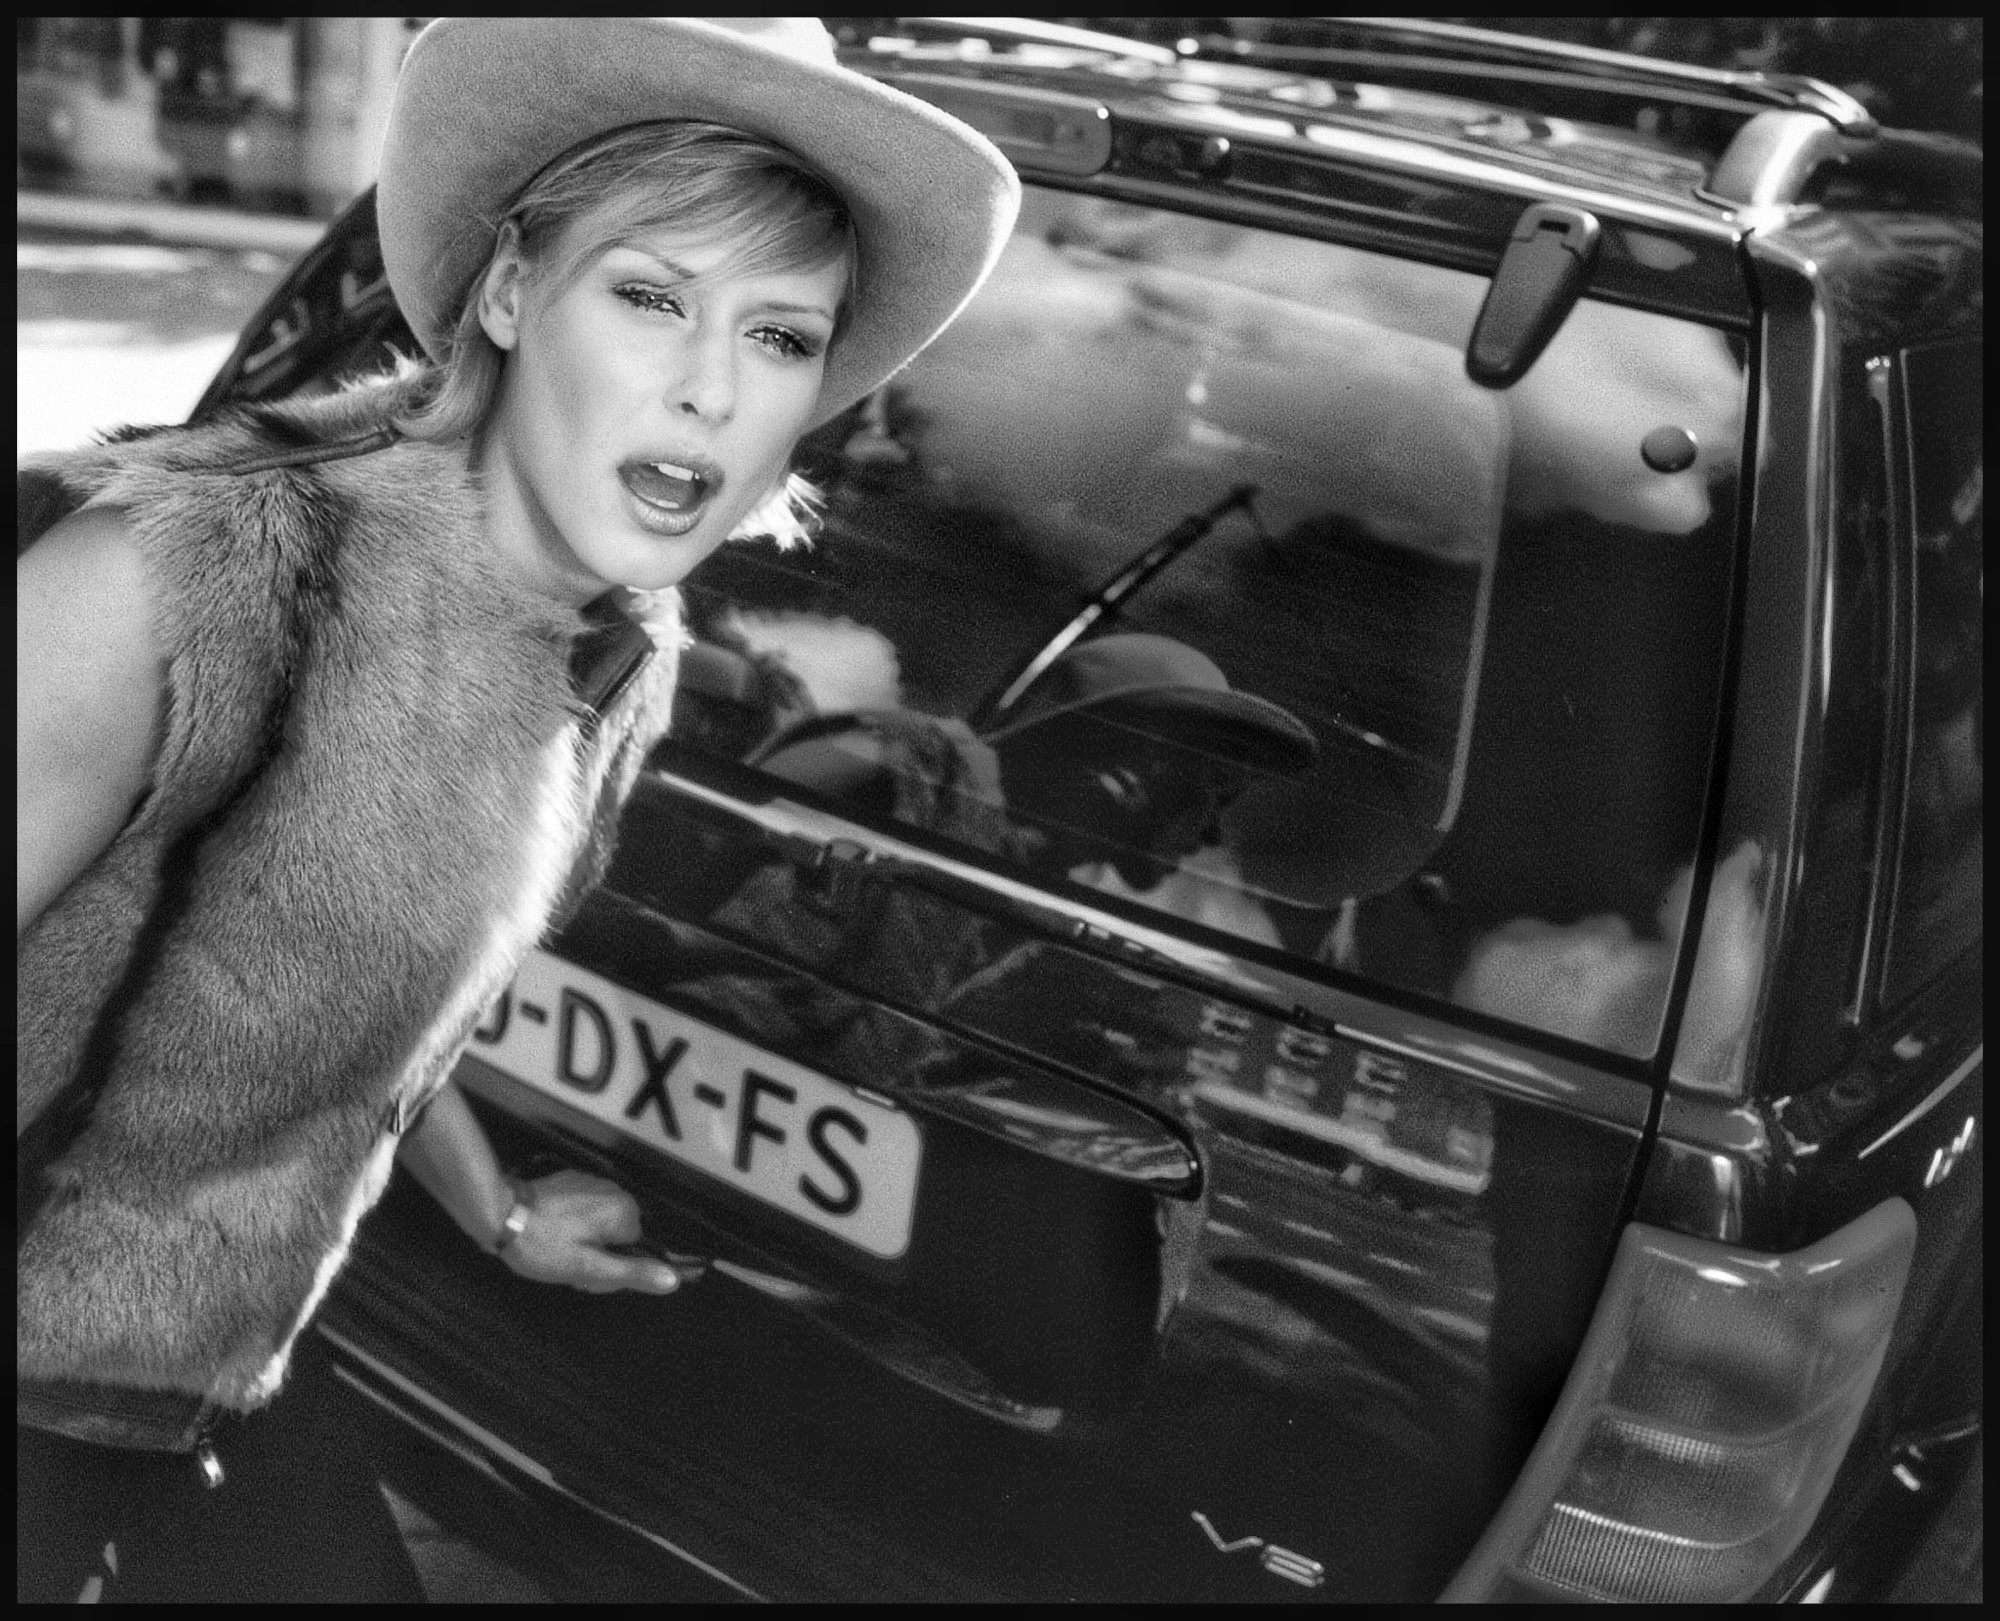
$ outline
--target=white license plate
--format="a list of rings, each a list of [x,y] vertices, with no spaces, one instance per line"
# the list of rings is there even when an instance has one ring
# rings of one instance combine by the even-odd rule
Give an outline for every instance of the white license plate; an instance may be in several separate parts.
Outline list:
[[[515,1078],[603,1122],[628,1137],[879,1257],[896,1259],[909,1245],[922,1148],[920,1129],[907,1114],[794,1063],[753,1046],[537,949],[472,1040],[471,1053]]]

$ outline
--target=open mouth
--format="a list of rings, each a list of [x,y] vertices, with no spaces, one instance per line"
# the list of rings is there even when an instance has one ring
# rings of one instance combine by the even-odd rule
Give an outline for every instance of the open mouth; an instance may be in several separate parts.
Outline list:
[[[713,481],[700,470],[670,462],[633,462],[621,467],[621,477],[633,494],[653,506],[675,514],[689,514],[698,509],[710,493]]]

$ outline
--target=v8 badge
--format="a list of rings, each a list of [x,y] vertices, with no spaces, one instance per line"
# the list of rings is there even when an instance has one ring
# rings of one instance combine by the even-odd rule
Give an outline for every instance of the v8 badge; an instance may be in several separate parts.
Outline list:
[[[1274,1575],[1308,1588],[1317,1588],[1325,1583],[1325,1567],[1319,1562],[1255,1536],[1247,1536],[1229,1540],[1224,1539],[1206,1515],[1194,1510],[1190,1515],[1217,1550],[1225,1555],[1260,1549],[1259,1562],[1265,1570]]]

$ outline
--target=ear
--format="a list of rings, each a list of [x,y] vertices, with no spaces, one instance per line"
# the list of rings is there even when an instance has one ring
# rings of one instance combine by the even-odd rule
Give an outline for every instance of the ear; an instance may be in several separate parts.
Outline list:
[[[491,341],[502,351],[511,351],[517,346],[524,311],[526,272],[517,225],[510,219],[501,226],[492,256],[477,289],[480,324]]]

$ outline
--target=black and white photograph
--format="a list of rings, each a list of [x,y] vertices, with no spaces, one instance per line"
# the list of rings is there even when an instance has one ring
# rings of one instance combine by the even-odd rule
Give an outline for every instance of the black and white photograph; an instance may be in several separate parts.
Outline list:
[[[17,25],[17,1599],[24,1603],[1981,1603],[1983,1589],[1983,18],[21,18]]]

